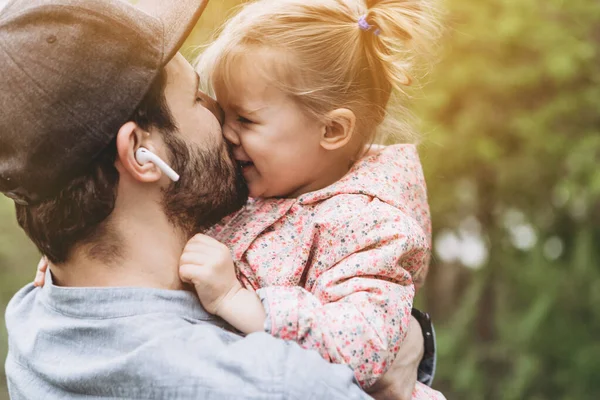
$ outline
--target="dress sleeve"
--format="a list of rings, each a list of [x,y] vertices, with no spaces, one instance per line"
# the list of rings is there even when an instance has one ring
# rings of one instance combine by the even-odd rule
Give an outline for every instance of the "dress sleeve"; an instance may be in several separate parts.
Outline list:
[[[286,287],[274,286],[257,290],[268,313],[266,324],[266,331],[279,338],[296,341],[303,347],[316,350],[328,361],[341,364],[349,364],[363,388],[369,387],[384,373],[393,362],[407,331],[415,291],[412,276],[418,276],[429,258],[429,240],[417,222],[399,210],[377,199],[358,195],[337,196],[334,208],[324,212],[325,218],[317,218],[315,225],[312,257],[306,267],[304,287]]]

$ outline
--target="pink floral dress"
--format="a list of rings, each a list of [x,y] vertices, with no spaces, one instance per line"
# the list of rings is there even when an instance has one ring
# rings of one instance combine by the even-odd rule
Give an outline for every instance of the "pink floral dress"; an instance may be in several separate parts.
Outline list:
[[[407,331],[416,286],[421,285],[427,272],[430,254],[431,229],[425,182],[416,148],[411,145],[394,145],[360,161],[339,181],[323,189],[292,199],[269,199],[251,200],[244,209],[224,220],[206,233],[230,247],[238,270],[238,277],[246,287],[254,289],[260,296],[267,312],[266,332],[285,340],[292,340],[307,348],[316,350],[329,362],[350,365],[362,387],[367,388],[383,375],[393,362]],[[443,395],[419,383],[412,397],[422,399],[443,399]]]

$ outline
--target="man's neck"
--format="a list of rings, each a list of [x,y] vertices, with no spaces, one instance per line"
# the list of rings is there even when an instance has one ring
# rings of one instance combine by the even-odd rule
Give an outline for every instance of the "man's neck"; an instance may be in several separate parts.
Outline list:
[[[98,251],[91,251],[94,245],[84,246],[74,251],[68,262],[50,267],[56,284],[61,286],[76,287],[147,287],[165,289],[180,290],[184,288],[178,273],[179,259],[186,242],[184,235],[170,224],[160,208],[149,213],[145,210],[129,210],[127,215],[112,215],[110,227],[118,234],[121,256],[112,261],[103,259],[101,252],[96,256],[91,256]]]

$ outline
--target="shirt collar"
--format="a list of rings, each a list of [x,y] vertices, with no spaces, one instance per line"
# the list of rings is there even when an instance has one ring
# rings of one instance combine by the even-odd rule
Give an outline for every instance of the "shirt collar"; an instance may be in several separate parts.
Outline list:
[[[49,268],[46,274],[46,282],[41,291],[41,300],[51,308],[59,313],[72,317],[86,319],[98,319],[119,318],[144,314],[157,313],[171,313],[194,320],[212,321],[216,318],[204,310],[195,294],[181,290],[169,290],[149,288],[121,287],[87,288],[59,287],[53,284],[52,275]]]

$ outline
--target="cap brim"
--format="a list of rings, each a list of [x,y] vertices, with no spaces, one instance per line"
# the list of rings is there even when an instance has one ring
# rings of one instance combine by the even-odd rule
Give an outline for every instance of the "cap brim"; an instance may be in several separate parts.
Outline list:
[[[163,61],[165,64],[173,58],[191,32],[198,21],[209,0],[178,0],[174,1],[162,0],[140,0],[135,5],[135,7],[162,21],[164,32],[164,57]]]

